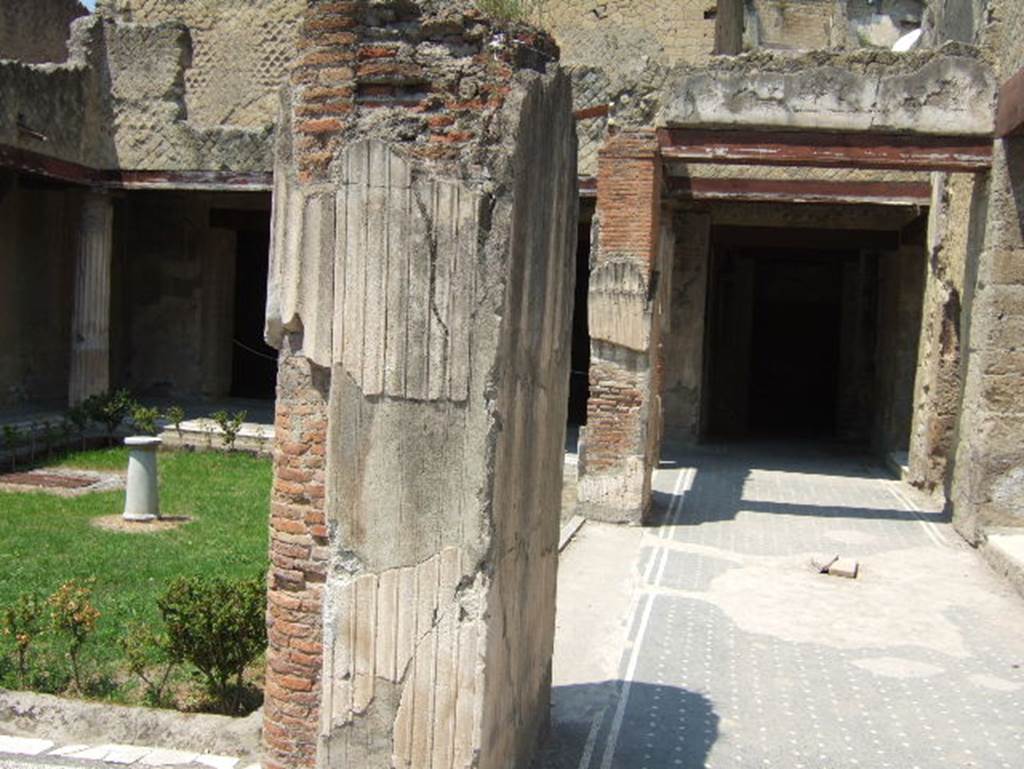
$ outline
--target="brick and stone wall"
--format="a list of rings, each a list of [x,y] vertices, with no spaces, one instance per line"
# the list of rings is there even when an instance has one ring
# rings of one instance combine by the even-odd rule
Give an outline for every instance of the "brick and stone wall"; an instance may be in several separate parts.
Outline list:
[[[657,455],[661,426],[659,353],[662,308],[671,278],[670,263],[666,263],[661,216],[662,162],[653,133],[637,132],[614,136],[601,151],[598,181],[598,235],[592,255],[588,311],[591,343],[590,395],[580,460],[579,509],[591,518],[639,523],[649,512],[652,463]]]
[[[567,399],[577,206],[576,173],[570,91],[549,38],[523,26],[496,26],[462,3],[370,3],[333,1],[308,3],[278,129],[267,338],[282,350],[275,485],[266,743],[269,762],[279,767],[492,767],[525,766],[548,717],[558,522]],[[294,633],[278,633],[291,628],[322,648],[316,661],[294,655]],[[293,371],[329,371],[329,382],[312,389]],[[307,467],[308,454],[319,455],[324,464]]]
[[[274,480],[271,501],[270,569],[268,575],[268,648],[263,730],[265,751],[263,765],[267,769],[287,769],[316,766],[323,657],[322,607],[329,560],[329,535],[324,508],[328,397],[330,386],[330,373],[294,352],[301,349],[301,336],[293,336],[284,341],[279,368],[275,420]]]

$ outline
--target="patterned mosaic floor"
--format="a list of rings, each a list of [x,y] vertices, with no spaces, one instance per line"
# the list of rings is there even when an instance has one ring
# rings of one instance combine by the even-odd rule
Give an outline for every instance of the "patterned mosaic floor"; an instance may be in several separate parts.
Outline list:
[[[594,683],[589,725],[560,720],[560,698],[580,700],[586,685],[555,688],[553,739],[540,765],[586,769],[745,769],[768,766],[789,769],[947,769],[951,768],[1018,769],[1024,766],[1024,602],[997,579],[936,513],[917,509],[908,490],[854,456],[772,446],[748,446],[680,454],[657,473],[655,498],[664,522],[644,532],[627,638],[616,680]],[[812,556],[839,554],[859,559],[862,572],[856,581],[820,575],[810,565]],[[585,627],[568,631],[586,638]]]

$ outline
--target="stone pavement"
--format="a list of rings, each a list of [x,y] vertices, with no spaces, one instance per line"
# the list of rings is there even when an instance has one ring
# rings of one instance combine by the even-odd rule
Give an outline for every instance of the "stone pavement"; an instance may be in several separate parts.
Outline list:
[[[662,525],[641,530],[588,523],[563,555],[559,581],[559,622],[555,656],[552,737],[536,763],[538,769],[745,769],[767,767],[790,769],[946,769],[950,768],[1019,769],[1024,765],[1024,604],[915,492],[857,458],[836,452],[779,446],[740,446],[679,453],[657,472],[655,499],[663,515]],[[813,555],[857,557],[863,570],[856,581],[816,574],[809,564]]]
[[[118,744],[60,744],[48,739],[23,737],[0,734],[0,769],[11,767],[79,766],[85,769],[89,767],[187,767],[191,769],[237,769],[241,764],[239,757],[194,752],[149,746]],[[246,769],[259,769],[259,764],[251,764]]]

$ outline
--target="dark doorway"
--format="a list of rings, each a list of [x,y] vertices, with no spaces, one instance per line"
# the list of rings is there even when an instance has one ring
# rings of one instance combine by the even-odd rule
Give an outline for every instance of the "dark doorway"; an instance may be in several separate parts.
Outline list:
[[[816,437],[835,437],[841,316],[842,254],[819,253],[805,254],[769,251],[755,254],[754,298],[749,389],[749,432],[754,435]]]
[[[585,425],[587,416],[587,403],[589,395],[590,343],[588,319],[588,306],[591,241],[591,218],[593,210],[581,210],[581,218],[578,229],[576,264],[576,279],[572,336],[570,392],[568,411],[568,424],[577,426]]]
[[[704,433],[709,439],[742,437],[832,439],[839,436],[838,423],[842,409],[840,380],[843,372],[844,354],[849,356],[854,345],[871,344],[863,335],[852,342],[844,332],[844,314],[857,311],[844,303],[844,280],[848,274],[847,265],[860,257],[857,251],[811,249],[795,247],[771,248],[766,247],[718,245],[713,256],[710,300],[708,306],[707,382]]]
[[[237,234],[237,246],[234,330],[231,395],[235,397],[272,400],[275,396],[277,365],[277,352],[263,341],[269,263],[269,223],[266,228],[252,229],[240,229]]]

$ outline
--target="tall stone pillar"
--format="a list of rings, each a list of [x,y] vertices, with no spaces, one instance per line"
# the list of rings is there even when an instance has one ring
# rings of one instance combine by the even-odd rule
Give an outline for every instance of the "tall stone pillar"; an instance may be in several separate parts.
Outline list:
[[[1008,527],[1024,528],[1024,391],[1024,352],[1020,351],[1024,333],[1024,212],[1020,202],[1024,193],[1024,138],[1008,138],[996,141],[985,206],[984,244],[969,250],[964,307],[964,328],[962,352],[964,376],[952,492],[953,522],[962,535],[974,544],[983,542],[987,532]]]
[[[599,156],[597,217],[599,224],[590,277],[589,318],[591,344],[590,397],[580,460],[578,494],[580,511],[588,517],[619,522],[641,523],[649,512],[652,470],[658,459],[661,431],[659,350],[662,313],[671,273],[671,232],[661,224],[661,194],[662,164],[657,140],[653,132],[630,132],[611,137]]]
[[[69,403],[75,405],[91,395],[109,389],[111,270],[113,208],[109,194],[92,190],[84,198],[78,237],[78,250],[76,255],[69,394]]]
[[[525,767],[548,718],[559,516],[569,375],[577,204],[574,126],[569,79],[557,68],[555,48],[542,33],[520,32],[513,45],[476,14],[453,13],[446,4],[394,5],[387,14],[364,12],[364,3],[310,3],[278,133],[267,338],[280,352],[271,529],[264,765],[271,769],[318,766],[342,769],[498,769]]]
[[[946,491],[948,468],[952,465],[961,395],[961,313],[967,250],[981,245],[971,243],[972,221],[971,207],[976,184],[983,188],[983,183],[968,175],[935,174],[932,181],[933,191],[928,230],[928,260],[914,397],[914,411],[910,439],[908,481],[928,491]]]

